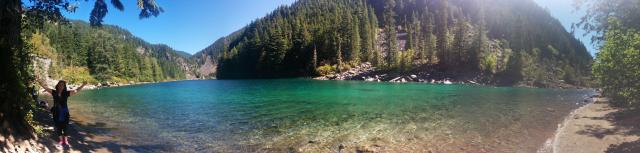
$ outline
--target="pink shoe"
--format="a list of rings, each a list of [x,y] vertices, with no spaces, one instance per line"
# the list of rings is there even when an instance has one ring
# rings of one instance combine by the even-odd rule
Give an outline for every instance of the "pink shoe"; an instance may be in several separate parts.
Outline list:
[[[65,145],[69,145],[68,138],[69,137],[64,137],[64,143]]]
[[[59,140],[57,145],[55,147],[58,149],[62,149],[64,146],[64,140]]]

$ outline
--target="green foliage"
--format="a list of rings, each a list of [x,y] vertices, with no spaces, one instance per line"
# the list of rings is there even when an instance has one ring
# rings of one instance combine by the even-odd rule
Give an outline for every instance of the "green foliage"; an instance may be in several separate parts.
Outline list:
[[[508,44],[504,41],[486,42],[487,43],[491,43],[490,47],[482,47],[486,49],[479,53],[479,63],[478,68],[483,71],[492,74],[494,74],[506,71],[509,66],[510,60],[512,56],[513,52],[511,48],[509,48]],[[527,59],[524,59],[531,64],[538,64],[534,61],[531,61],[536,57],[530,57],[528,53],[524,53]],[[516,65],[511,65],[514,66]]]
[[[447,72],[460,73],[483,73],[498,80],[510,80],[504,85],[512,85],[524,80],[545,80],[540,82],[554,82],[564,79],[577,84],[583,82],[584,76],[588,76],[592,58],[582,43],[565,30],[559,22],[532,1],[490,0],[479,1],[413,0],[387,0],[383,1],[367,0],[300,0],[290,6],[280,7],[265,17],[257,20],[240,30],[217,41],[201,53],[209,56],[194,56],[207,58],[212,57],[218,58],[217,77],[221,79],[230,78],[286,77],[316,75],[315,69],[319,62],[337,66],[337,71],[346,70],[348,63],[371,62],[375,67],[390,71],[406,71],[423,64],[435,65]],[[524,66],[523,61],[530,63]]]
[[[73,21],[68,24],[54,25],[56,24],[45,24],[44,28],[42,29],[43,33],[35,33],[31,40],[35,45],[35,51],[38,56],[40,54],[53,60],[52,64],[49,71],[51,77],[56,78],[69,78],[78,73],[78,67],[82,67],[87,68],[90,76],[81,76],[81,80],[85,80],[92,83],[103,82],[114,82],[127,83],[130,81],[139,82],[143,81],[148,82],[183,79],[185,78],[187,72],[180,66],[180,61],[190,65],[191,61],[188,58],[181,55],[174,50],[165,45],[152,45],[134,36],[126,30],[113,26],[91,27],[86,23],[79,21]],[[54,46],[49,48],[46,46]]]
[[[400,61],[398,60],[402,57],[398,55],[398,44],[396,26],[396,19],[395,21],[396,15],[395,10],[396,4],[395,0],[384,1],[383,21],[384,27],[384,46],[386,54],[386,58],[387,68],[392,68],[398,65]]]
[[[566,83],[575,84],[580,84],[581,79],[582,80],[584,80],[575,74],[575,69],[567,64],[565,64],[562,68],[561,74],[558,77],[563,79]]]
[[[379,55],[375,45],[378,23],[375,11],[365,0],[346,1],[342,0],[334,0],[312,1],[307,0],[297,2],[287,7],[280,7],[262,19],[254,21],[246,27],[228,36],[217,41],[194,57],[204,57],[197,55],[204,54],[218,59],[217,78],[270,77],[280,77],[314,75],[319,62],[324,62],[324,64],[335,65],[337,71],[348,69],[348,63],[370,62],[375,59],[384,57]],[[202,58],[197,61],[206,61]]]
[[[500,57],[499,57],[497,62],[498,62],[496,66],[497,66],[497,70],[498,72],[502,72],[506,71],[509,66],[510,58],[511,58],[513,53],[512,49],[508,48],[503,48],[501,51]]]
[[[114,83],[118,83],[123,84],[129,83],[130,82],[126,79],[121,78],[113,76],[110,78],[109,79],[110,81]]]
[[[573,28],[581,28],[589,33],[593,34],[592,41],[595,42],[600,42],[605,39],[605,36],[612,25],[610,24],[609,19],[614,16],[620,23],[615,29],[636,29],[640,28],[640,1],[636,0],[574,0],[575,4],[574,6],[578,9],[585,7],[587,12]]]
[[[588,13],[583,16],[577,26],[594,35],[592,40],[603,43],[596,57],[592,70],[598,84],[602,87],[604,95],[612,99],[615,103],[635,107],[640,106],[640,35],[638,31],[640,28],[640,1],[634,0],[581,0],[577,2],[579,8],[585,5]]]
[[[542,68],[540,66],[537,61],[537,57],[540,51],[538,48],[534,48],[531,53],[527,52],[521,52],[521,56],[520,58],[522,70],[521,73],[523,77],[523,81],[532,83],[544,81],[544,72]]]
[[[40,32],[36,32],[31,35],[31,36],[27,43],[33,45],[33,46],[32,50],[34,55],[46,58],[53,59],[57,58],[57,54],[54,48],[51,46],[50,41],[45,35]]]
[[[551,45],[549,45],[548,44],[547,49],[551,54],[551,55],[558,56],[560,53],[560,51],[556,49],[556,48]]]
[[[1,132],[10,136],[14,134],[30,137],[33,128],[26,122],[32,119],[28,114],[32,109],[33,100],[28,93],[34,89],[28,86],[33,83],[34,77],[32,65],[33,53],[36,44],[29,44],[31,34],[41,28],[46,23],[57,23],[64,20],[61,10],[72,12],[76,9],[66,0],[58,0],[54,1],[44,0],[32,0],[27,3],[17,0],[3,0],[0,4],[0,17],[2,20],[2,28],[0,28],[0,75],[0,99],[2,100],[0,107],[0,120],[3,126]],[[155,0],[139,0],[138,6],[141,10],[140,17],[145,18],[151,16],[157,16],[163,9],[156,5]],[[91,15],[91,21],[97,21],[91,23],[100,23],[108,10],[103,0],[97,0]],[[122,5],[119,0],[110,1],[119,9],[123,9]],[[51,55],[46,52],[40,52],[35,54],[46,56]],[[38,43],[47,41],[35,39]],[[45,51],[48,49],[39,48],[38,51]],[[38,47],[47,46],[42,43]]]
[[[497,71],[497,58],[496,54],[492,53],[485,53],[481,58],[479,67],[480,69],[481,70],[493,73],[496,73]]]
[[[611,98],[618,103],[633,106],[640,106],[640,33],[634,29],[623,29],[621,21],[615,18],[610,18],[609,23],[609,28],[604,38],[605,43],[597,55],[593,68],[593,72],[603,89],[603,94]]]
[[[323,75],[327,75],[334,74],[336,71],[337,70],[336,65],[330,65],[326,64],[324,65],[319,67],[315,70],[318,74]]]
[[[80,84],[84,82],[90,83],[91,84],[95,84],[99,82],[89,73],[89,69],[87,67],[83,67],[69,66],[71,67],[67,67],[62,70],[62,77],[70,83],[73,84]]]
[[[413,49],[409,49],[409,50],[403,52],[399,52],[398,55],[398,59],[395,61],[398,61],[396,70],[397,69],[404,72],[412,70],[413,66],[414,56],[415,58],[415,52]]]

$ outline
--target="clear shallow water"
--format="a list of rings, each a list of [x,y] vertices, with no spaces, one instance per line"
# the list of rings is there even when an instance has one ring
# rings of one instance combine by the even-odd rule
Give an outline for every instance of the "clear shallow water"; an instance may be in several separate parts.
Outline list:
[[[425,152],[429,150],[439,152],[534,152],[553,134],[557,126],[570,111],[584,104],[583,100],[593,92],[589,90],[540,89],[457,85],[401,84],[346,81],[320,81],[304,79],[284,79],[280,80],[227,80],[185,81],[112,88],[84,91],[70,100],[72,115],[93,116],[95,121],[103,123],[116,129],[108,133],[134,144],[163,145],[172,150],[155,150],[151,148],[139,148],[139,150],[161,151],[272,152],[300,151],[305,152],[337,152],[342,143],[346,152],[353,152],[357,149],[387,152]]]

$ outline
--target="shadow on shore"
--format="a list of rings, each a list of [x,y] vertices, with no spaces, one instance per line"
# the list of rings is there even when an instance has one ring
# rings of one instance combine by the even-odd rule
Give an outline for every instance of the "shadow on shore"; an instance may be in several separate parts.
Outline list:
[[[610,135],[638,136],[640,136],[640,109],[631,109],[626,107],[614,106],[609,106],[613,108],[600,109],[596,111],[609,111],[612,109],[616,109],[619,111],[614,111],[605,115],[604,117],[586,117],[593,120],[604,120],[608,121],[612,124],[613,128],[607,128],[596,125],[585,125],[586,129],[578,132],[578,134],[587,135],[595,137],[602,140],[605,136]],[[613,144],[609,146],[605,152],[610,153],[640,153],[640,139],[634,141],[617,144]]]
[[[169,152],[172,150],[170,146],[159,144],[152,144],[134,145],[119,141],[110,135],[110,131],[115,130],[110,128],[104,123],[100,122],[92,123],[82,123],[74,121],[72,117],[72,122],[68,127],[70,148],[69,146],[62,147],[57,143],[58,135],[50,128],[44,132],[43,136],[39,136],[38,142],[53,152],[113,152],[117,153],[122,152]],[[34,119],[44,125],[49,127],[53,126],[53,122],[49,112],[44,109],[39,108],[34,114]]]
[[[625,131],[624,134],[629,135],[633,135],[640,136],[640,110],[638,109],[631,110],[625,109],[622,111],[614,112],[607,115],[609,117],[609,121],[613,123],[615,127]],[[635,140],[637,141],[627,142],[623,143],[609,146],[606,152],[609,153],[640,153],[640,140]]]

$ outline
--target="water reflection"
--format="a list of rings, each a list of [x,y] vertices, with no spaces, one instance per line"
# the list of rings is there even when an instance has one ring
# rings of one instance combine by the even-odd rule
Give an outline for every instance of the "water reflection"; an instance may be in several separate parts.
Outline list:
[[[123,140],[160,142],[170,144],[180,151],[206,151],[239,152],[252,151],[283,152],[288,151],[319,152],[333,152],[340,148],[354,151],[359,149],[396,152],[409,151],[420,151],[459,152],[461,148],[473,152],[533,152],[555,131],[556,126],[569,111],[582,105],[582,99],[593,91],[583,90],[570,90],[484,87],[480,86],[372,83],[347,81],[318,81],[301,79],[279,80],[185,81],[95,90],[86,92],[72,99],[74,109],[83,109],[79,113],[97,116],[96,120],[125,128],[129,131],[126,135],[119,135]]]

